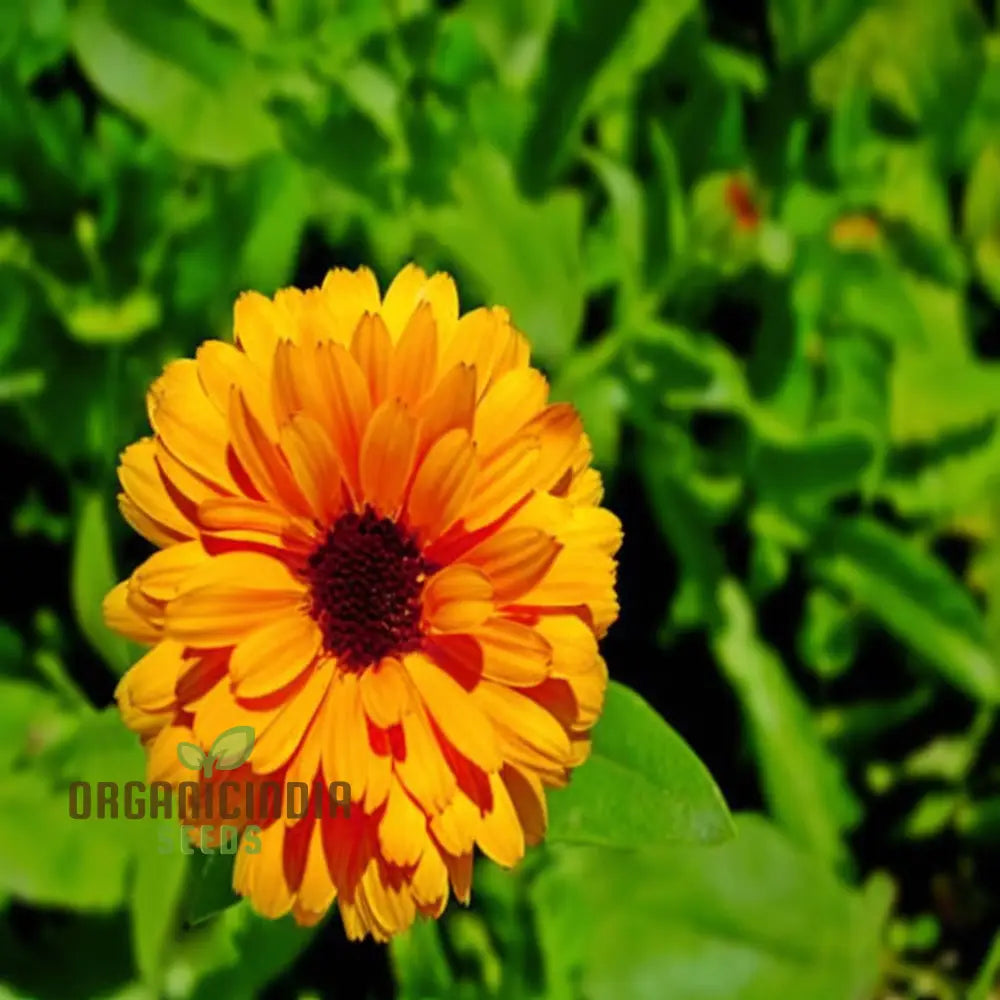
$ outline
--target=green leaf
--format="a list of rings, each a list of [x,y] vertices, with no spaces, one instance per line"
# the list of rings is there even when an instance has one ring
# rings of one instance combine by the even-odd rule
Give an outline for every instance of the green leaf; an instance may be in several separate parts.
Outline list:
[[[921,655],[945,680],[986,703],[1000,702],[1000,667],[987,648],[983,620],[971,596],[937,559],[916,547],[912,542],[873,521],[840,519],[829,522],[817,537],[812,565],[824,580],[847,593],[901,641]]]
[[[127,782],[143,780],[143,754],[136,738],[122,724],[115,707],[102,713],[84,716],[69,735],[47,746],[29,766],[20,768],[0,783],[0,896],[9,895],[36,905],[108,911],[119,907],[126,898],[128,878],[143,823],[123,817],[123,788]],[[92,787],[90,816],[72,819],[69,807],[69,785],[80,780]],[[118,786],[119,818],[98,818],[97,782],[109,782]]]
[[[6,679],[0,680],[0,766],[5,772],[34,758],[49,746],[69,736],[76,726],[78,716],[69,712],[56,696],[38,685],[19,680]]]
[[[187,868],[185,856],[177,849],[164,855],[160,845],[171,840],[175,846],[180,842],[177,820],[145,820],[145,830],[137,847],[137,856],[129,900],[133,951],[137,967],[145,983],[155,990],[161,990],[169,948],[173,941],[179,918],[179,910]]]
[[[104,622],[102,611],[102,603],[105,596],[118,581],[113,565],[111,543],[105,503],[99,494],[86,492],[81,499],[74,537],[70,585],[73,608],[79,627],[88,641],[116,674],[122,674],[130,667],[133,659],[130,647],[127,641],[110,630]]]
[[[967,995],[966,1000],[989,1000],[994,994],[994,989],[1000,979],[1000,932],[993,939],[988,953]]]
[[[810,62],[841,37],[854,21],[867,8],[866,0],[769,0],[768,11],[770,25],[780,60],[784,62]]]
[[[514,324],[526,333],[540,359],[548,365],[563,362],[577,338],[582,317],[583,270],[581,249],[582,203],[579,193],[567,191],[549,195],[544,201],[529,201],[517,189],[509,163],[495,151],[482,149],[466,157],[452,177],[455,205],[422,213],[417,226],[431,235],[457,263],[459,271],[479,289],[489,304],[501,303],[509,308]]]
[[[737,837],[710,852],[690,846],[631,853],[594,849],[562,849],[534,881],[532,892],[547,981],[562,985],[562,996],[586,996],[590,1000],[662,1000],[665,996],[691,1000],[773,1000],[778,997],[799,997],[814,1000],[850,1000],[873,995],[879,975],[882,939],[891,893],[885,881],[873,880],[862,892],[843,884],[828,868],[760,817],[745,815],[737,818]]]
[[[208,756],[215,768],[221,770],[234,770],[248,760],[254,745],[255,736],[253,727],[246,725],[242,725],[231,728],[219,735],[214,742]]]
[[[1000,415],[1000,364],[942,357],[929,353],[906,352],[897,357],[891,371],[891,432],[893,441],[899,443],[934,441],[945,433],[969,428]]]
[[[254,913],[246,901],[227,909],[210,929],[209,950],[213,959],[222,959],[223,964],[214,968],[201,978],[190,996],[191,1000],[253,1000],[263,994],[266,985],[292,966],[313,939],[318,927],[299,927],[289,915],[279,920],[269,920]]]
[[[264,106],[263,76],[238,48],[221,40],[205,23],[179,5],[156,1],[137,6],[126,0],[85,0],[73,12],[71,32],[73,51],[90,81],[103,95],[145,123],[182,154],[196,160],[222,166],[235,166],[277,146],[277,128]]]
[[[82,342],[92,344],[118,344],[130,342],[143,333],[157,326],[161,319],[160,301],[146,289],[136,289],[118,303],[82,302],[68,306],[63,318],[71,335]]]
[[[565,166],[589,112],[628,94],[638,76],[653,64],[695,5],[694,0],[648,0],[609,4],[598,0],[578,0],[572,5],[564,5],[547,53],[547,71],[542,78],[533,105],[538,109],[524,144],[520,172],[534,192],[544,190]]]
[[[304,171],[289,157],[277,156],[265,159],[248,172],[251,196],[258,207],[249,230],[241,243],[240,256],[234,281],[239,287],[272,294],[287,283],[292,274],[311,206],[310,191]]]
[[[876,456],[876,449],[866,428],[835,425],[818,427],[804,440],[791,438],[784,440],[778,436],[760,438],[755,447],[751,459],[751,469],[761,497],[791,501],[806,499],[817,501],[857,489]]]
[[[614,682],[609,685],[605,708],[593,734],[593,748],[589,760],[575,771],[568,788],[550,793],[548,840],[625,847],[639,847],[674,841],[715,844],[732,836],[731,820],[719,790],[702,763],[676,732],[636,693]]]
[[[723,618],[713,637],[713,650],[741,702],[753,745],[768,803],[776,818],[792,837],[828,863],[837,864],[847,859],[842,837],[860,817],[860,809],[835,758],[824,745],[806,702],[794,685],[777,653],[758,636],[752,605],[736,582],[728,578],[720,584],[718,600]]]
[[[240,898],[233,889],[233,875],[236,855],[224,855],[220,852],[206,853],[195,850],[191,861],[187,892],[183,907],[183,919],[186,926],[192,927],[237,904]],[[237,849],[244,849],[242,845]]]
[[[828,679],[839,677],[849,669],[857,653],[857,633],[855,617],[848,606],[833,594],[822,588],[811,589],[806,598],[803,621],[798,637],[797,649],[801,658],[818,676]]]
[[[455,983],[441,937],[440,921],[419,918],[406,932],[392,938],[389,945],[391,963],[398,992],[399,1000],[424,1000],[431,997],[445,998],[455,994]]]

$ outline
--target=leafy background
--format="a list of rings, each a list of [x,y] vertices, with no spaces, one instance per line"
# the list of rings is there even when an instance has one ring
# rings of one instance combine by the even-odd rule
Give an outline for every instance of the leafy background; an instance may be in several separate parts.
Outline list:
[[[472,0],[436,6],[427,0],[38,0],[0,5],[0,412],[5,619],[0,638],[0,997],[391,997],[657,998],[728,1000],[994,997],[1000,957],[1000,730],[1000,425],[1000,32],[996,0],[753,0]],[[318,283],[328,266],[370,263],[384,282],[408,258],[455,273],[467,305],[503,302],[530,336],[557,395],[581,408],[627,537],[621,557],[622,616],[605,645],[613,677],[645,697],[614,687],[591,761],[568,792],[553,794],[553,838],[513,873],[482,865],[472,901],[386,947],[347,944],[335,916],[315,933],[257,919],[241,904],[213,915],[213,864],[157,854],[153,824],[68,821],[66,782],[141,776],[141,753],[107,706],[135,651],[101,626],[100,596],[146,554],[113,511],[117,452],[144,431],[143,391],[165,361],[227,332],[237,291]],[[715,788],[676,730],[704,761],[736,816],[733,839]]]

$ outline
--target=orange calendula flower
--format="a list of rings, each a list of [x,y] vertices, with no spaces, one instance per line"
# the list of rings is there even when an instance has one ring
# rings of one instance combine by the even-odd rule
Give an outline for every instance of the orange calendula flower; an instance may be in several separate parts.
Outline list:
[[[337,901],[349,936],[385,939],[409,927],[417,913],[438,916],[450,893],[468,901],[474,849],[509,867],[546,833],[546,788],[562,786],[588,753],[590,731],[601,710],[608,675],[596,643],[617,615],[614,556],[620,543],[620,522],[599,505],[603,491],[578,414],[567,404],[549,404],[546,379],[529,365],[529,345],[502,308],[479,309],[461,316],[453,281],[406,266],[382,297],[370,270],[333,270],[320,288],[242,295],[235,306],[235,344],[208,340],[192,359],[170,362],[147,396],[152,435],[128,447],[120,459],[121,513],[158,550],[105,598],[105,619],[118,631],[152,647],[121,681],[117,695],[123,718],[148,747],[150,781],[196,781],[203,797],[230,781],[242,786],[305,784],[316,796],[333,781],[350,785],[350,810],[279,815],[249,804],[221,822],[253,827],[257,851],[238,850],[233,885],[263,915],[314,923]],[[233,727],[250,727],[256,738],[249,759],[233,769],[184,770],[184,754],[195,760]]]

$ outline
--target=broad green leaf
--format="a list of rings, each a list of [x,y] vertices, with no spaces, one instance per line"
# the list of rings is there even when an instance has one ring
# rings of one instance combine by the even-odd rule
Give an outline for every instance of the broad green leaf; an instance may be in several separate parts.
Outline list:
[[[170,841],[179,846],[178,825],[175,819],[153,820],[144,821],[145,830],[136,848],[137,854],[129,901],[133,950],[137,967],[145,983],[155,990],[161,989],[169,950],[179,923],[179,909],[187,868],[185,856],[177,849],[169,853],[162,853],[162,845]]]
[[[745,378],[736,359],[724,346],[711,337],[675,325],[647,320],[628,330],[627,359],[632,380],[644,391],[648,391],[657,402],[680,408],[698,408],[728,412],[745,412],[750,406]]]
[[[987,648],[983,620],[972,598],[940,562],[907,539],[872,520],[831,520],[816,538],[812,564],[819,576],[860,604],[902,642],[921,655],[945,680],[988,704],[1000,701],[1000,667]]]
[[[930,443],[900,453],[890,465],[886,479],[880,486],[880,493],[889,499],[904,517],[928,516],[943,520],[975,510],[995,494],[1000,478],[1000,425],[991,420],[969,429],[940,435]]]
[[[829,864],[840,864],[847,858],[842,836],[860,819],[860,810],[837,760],[824,745],[808,705],[789,676],[778,654],[758,636],[753,607],[737,583],[728,578],[720,585],[718,598],[722,619],[713,636],[713,651],[740,700],[757,760],[767,801],[776,819],[794,839]]]
[[[124,789],[127,782],[143,780],[143,755],[137,740],[121,723],[116,708],[97,715],[85,716],[67,737],[52,744],[28,767],[22,767],[0,784],[0,893],[38,905],[107,911],[118,907],[126,898],[129,874],[143,823],[124,817]],[[69,787],[78,780],[92,787],[90,817],[72,818],[70,814]],[[96,785],[99,781],[117,784],[118,818],[99,818]]]
[[[72,14],[72,48],[90,82],[106,97],[149,126],[179,152],[197,161],[233,167],[277,146],[277,130],[264,105],[263,76],[239,49],[219,39],[201,20],[178,5],[156,1],[138,6],[123,0],[84,0]]]
[[[595,0],[582,0],[571,7],[560,5],[560,13],[545,56],[546,71],[540,80],[535,95],[534,105],[537,110],[525,141],[519,171],[533,193],[545,190],[564,165],[582,126],[588,97],[595,77],[601,65],[626,36],[629,18],[638,6],[637,1],[610,4]]]
[[[431,997],[447,998],[455,994],[455,983],[441,937],[441,926],[440,921],[418,918],[408,931],[393,938],[389,943],[390,959],[398,992],[399,1000],[424,1000]]]
[[[132,663],[133,658],[127,641],[111,631],[105,624],[101,610],[104,597],[118,581],[114,568],[105,502],[98,493],[86,493],[81,498],[74,537],[71,576],[71,592],[73,607],[79,627],[89,642],[116,674],[124,673]]]
[[[968,428],[1000,415],[1000,364],[968,360],[944,359],[933,354],[907,352],[898,356],[891,370],[891,434],[894,442],[933,441],[945,433]]]
[[[806,63],[815,59],[840,38],[853,22],[867,7],[865,0],[768,0],[768,15],[779,58],[783,62],[795,62]]]
[[[993,142],[983,148],[973,166],[967,185],[963,210],[963,225],[965,238],[972,246],[974,259],[980,280],[996,302],[1000,300],[1000,203],[1000,143]]]
[[[773,1000],[777,997],[799,997],[811,1000],[850,1000],[873,995],[880,971],[881,941],[892,891],[884,880],[874,880],[860,891],[845,885],[823,864],[761,818],[747,814],[737,819],[737,835],[731,842],[709,851],[688,846],[628,853],[594,849],[562,849],[531,886],[547,981],[564,984],[565,995],[599,1000],[683,998],[687,1000]]]
[[[973,96],[984,63],[982,19],[973,5],[961,3],[926,3],[921,0],[894,0],[868,5],[843,38],[811,67],[812,94],[819,105],[834,106],[847,88],[854,87],[859,79],[868,81],[877,97],[895,111],[905,122],[922,125],[925,135],[934,142],[943,161],[954,156],[964,122],[955,109],[964,108]]]
[[[603,714],[593,732],[593,749],[587,762],[575,771],[568,789],[553,791],[549,798],[549,840],[623,847],[638,847],[667,842],[719,843],[732,835],[731,822],[723,798],[706,769],[683,740],[637,693],[614,682],[610,683]]]
[[[52,693],[35,684],[20,680],[4,678],[0,682],[0,769],[7,771],[25,763],[29,763],[49,746],[70,735],[76,724],[75,714]]]
[[[501,303],[509,309],[515,325],[526,333],[542,363],[557,364],[565,359],[579,333],[583,304],[581,296],[583,277],[581,250],[582,202],[576,192],[559,192],[537,202],[526,199],[516,188],[510,165],[498,154],[484,148],[466,158],[453,176],[454,206],[422,213],[418,227],[428,232],[457,264],[459,269],[487,300],[487,304]]]
[[[199,980],[190,1000],[255,1000],[263,994],[265,986],[291,966],[314,938],[317,927],[299,927],[290,915],[278,920],[269,920],[254,913],[246,901],[226,910],[211,929],[211,954],[213,959],[223,958],[223,962]]]
[[[804,440],[783,440],[777,437],[763,438],[755,445],[751,460],[751,470],[761,497],[784,499],[790,501],[805,499],[820,501],[841,493],[857,489],[876,456],[876,449],[867,430],[856,426],[833,425],[819,427]]]
[[[305,174],[295,162],[286,157],[269,157],[248,172],[253,200],[259,208],[242,243],[235,279],[240,287],[270,294],[287,284],[290,279],[311,207],[309,186]]]
[[[239,901],[239,897],[233,889],[233,875],[236,855],[226,855],[219,852],[203,853],[194,847],[194,853],[190,862],[188,882],[182,912],[184,922],[189,928],[233,907]],[[239,850],[246,849],[241,843]]]
[[[143,289],[136,289],[121,301],[113,304],[96,302],[92,303],[80,302],[67,309],[64,318],[68,330],[73,337],[85,343],[94,344],[115,344],[126,343],[158,325],[161,319],[160,301],[151,293]]]
[[[996,986],[1000,978],[1000,932],[994,938],[986,956],[967,995],[966,1000],[989,1000],[994,995]]]

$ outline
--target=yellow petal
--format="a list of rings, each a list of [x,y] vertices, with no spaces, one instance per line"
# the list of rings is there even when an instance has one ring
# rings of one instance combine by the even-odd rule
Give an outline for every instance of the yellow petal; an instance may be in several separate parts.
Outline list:
[[[380,316],[367,313],[360,320],[352,338],[351,353],[366,376],[372,403],[375,407],[387,397],[393,348],[391,336]]]
[[[389,786],[385,810],[378,828],[378,837],[384,858],[391,864],[409,866],[417,862],[425,848],[429,848],[425,815],[396,778],[392,778]]]
[[[516,433],[543,409],[548,399],[548,385],[543,375],[535,369],[523,368],[508,372],[490,386],[476,412],[475,429],[475,439],[483,456],[489,456],[503,442]]]
[[[387,400],[374,412],[362,442],[360,460],[360,483],[363,496],[380,514],[391,517],[398,513],[411,472],[416,445],[416,424],[404,406],[396,400]]]
[[[252,632],[237,644],[230,657],[229,671],[238,697],[253,698],[265,696],[286,687],[311,665],[320,647],[321,635],[314,621],[304,613],[284,615]]]
[[[136,584],[147,598],[157,601],[169,601],[177,595],[198,567],[205,565],[210,558],[198,540],[177,544],[153,554],[134,571],[133,578]]]
[[[458,428],[466,430],[471,436],[474,422],[476,398],[475,394],[476,380],[475,370],[471,366],[459,363],[447,370],[435,387],[424,399],[416,412],[420,418],[419,453],[423,453],[433,443],[449,431]]]
[[[447,869],[437,849],[433,845],[424,850],[413,876],[412,885],[413,897],[418,907],[426,916],[439,917],[443,911],[448,897],[448,878]]]
[[[358,469],[360,448],[363,435],[371,417],[372,405],[365,374],[350,353],[341,344],[323,344],[315,357],[322,397],[326,401],[324,426],[333,445],[346,479],[357,494],[358,491]]]
[[[480,710],[467,691],[463,688],[444,670],[422,653],[416,652],[405,656],[404,665],[417,688],[430,716],[456,750],[483,770],[490,771],[498,770],[502,762],[490,718]]]
[[[367,716],[376,726],[385,729],[398,723],[403,715],[410,707],[412,696],[409,681],[399,661],[391,657],[386,657],[378,664],[361,671],[359,682],[362,704]]]
[[[236,342],[263,374],[269,373],[276,345],[281,337],[291,336],[292,328],[289,315],[268,298],[256,292],[243,292],[234,304],[234,334]]]
[[[420,294],[427,282],[427,276],[424,271],[413,263],[408,263],[395,277],[386,292],[380,312],[387,328],[394,340],[398,340],[418,303]]]
[[[298,486],[308,501],[314,517],[325,526],[331,524],[343,510],[340,464],[335,450],[329,438],[320,424],[305,414],[297,414],[282,429],[280,438],[282,450],[290,465]]]
[[[310,840],[304,874],[298,892],[298,901],[304,910],[313,913],[324,913],[332,903],[336,895],[336,891],[329,873],[323,850],[321,833],[318,822],[314,828]]]
[[[144,438],[124,449],[118,470],[119,480],[126,495],[139,511],[154,522],[161,531],[166,533],[170,542],[184,537],[191,538],[195,533],[189,520],[182,513],[172,499],[161,477],[156,461],[156,446],[153,438]]]
[[[304,686],[295,694],[290,697],[282,709],[257,739],[251,757],[251,764],[255,773],[268,775],[286,764],[300,743],[322,703],[331,680],[332,670],[327,666],[314,669]]]
[[[445,850],[453,855],[460,855],[472,850],[477,835],[482,822],[482,812],[461,790],[457,790],[448,805],[438,814],[432,817],[430,823],[431,832]]]
[[[331,334],[340,344],[348,344],[364,312],[375,313],[380,309],[380,295],[376,278],[369,268],[363,267],[353,271],[342,268],[336,268],[328,272],[322,284],[322,292],[335,322]]]
[[[365,795],[368,773],[368,759],[371,754],[365,717],[361,702],[357,679],[355,673],[344,673],[333,681],[328,692],[324,712],[325,722],[323,728],[324,740],[321,757],[324,776],[328,782],[343,781],[350,785],[352,802],[358,802]]]
[[[446,433],[431,446],[419,467],[409,494],[406,517],[408,523],[421,539],[432,541],[441,535],[459,516],[472,488],[477,471],[475,449],[466,430],[457,428]]]
[[[124,675],[116,691],[117,698],[127,698],[130,703],[148,712],[154,712],[171,706],[175,701],[175,687],[184,664],[184,647],[181,643],[165,640],[155,646],[134,664],[132,668]]]
[[[165,628],[169,636],[196,645],[208,646],[232,644],[273,617],[294,612],[306,600],[303,585],[293,578],[285,566],[278,561],[254,552],[232,552],[211,559],[186,577],[185,588],[167,607]]]
[[[511,867],[519,862],[523,856],[525,847],[524,832],[513,804],[505,785],[498,774],[492,774],[490,778],[490,785],[493,797],[493,809],[484,816],[477,837],[477,842],[485,854],[494,861],[505,867]]]
[[[473,531],[490,524],[509,511],[531,491],[532,478],[538,463],[540,452],[540,443],[532,436],[520,435],[497,450],[490,460],[480,465],[479,473],[471,495],[463,511],[463,521],[468,530]]]
[[[508,764],[504,766],[501,775],[524,832],[525,843],[530,846],[538,844],[544,839],[548,821],[547,802],[543,785],[537,775],[530,771],[521,769]]]
[[[494,617],[470,631],[482,649],[482,675],[487,679],[515,686],[528,687],[541,683],[550,673],[550,664],[553,654],[548,642],[532,629],[522,624],[499,617]]]
[[[418,307],[408,319],[393,353],[390,370],[389,395],[402,401],[410,407],[415,406],[434,385],[437,367],[437,335],[433,314],[429,303],[424,303]]]
[[[141,643],[151,643],[157,641],[161,631],[160,626],[154,625],[146,618],[137,613],[128,601],[129,581],[125,580],[116,585],[105,597],[102,604],[102,615],[109,628],[118,633]]]
[[[284,456],[251,410],[243,393],[239,388],[233,387],[230,400],[229,423],[233,450],[253,485],[262,497],[283,509],[303,515],[309,515],[309,506],[292,473]]]
[[[529,697],[504,685],[485,680],[475,687],[470,696],[477,706],[507,738],[528,745],[555,762],[565,761],[570,753],[570,744],[568,735],[555,717]]]
[[[248,855],[244,849],[238,852],[249,859],[248,868],[252,873],[249,877],[248,894],[252,907],[263,916],[272,919],[277,919],[291,911],[293,897],[285,878],[283,861],[284,839],[286,835],[285,823],[274,821],[260,831],[261,852],[255,855]]]
[[[452,800],[457,787],[455,774],[446,763],[439,743],[432,732],[422,707],[418,706],[404,715],[401,722],[405,748],[405,757],[394,761],[395,770],[404,786],[428,814],[440,811]]]
[[[446,567],[430,578],[425,586],[422,597],[424,618],[432,628],[444,632],[462,632],[482,623],[494,611],[493,586],[480,569],[459,563]]]
[[[528,527],[504,528],[490,536],[463,556],[462,560],[479,568],[490,579],[498,604],[515,601],[542,580],[553,564],[561,548],[557,540],[541,530]]]
[[[210,482],[229,492],[239,492],[227,465],[227,448],[229,436],[226,420],[207,398],[198,377],[197,362],[191,359],[180,359],[169,363],[160,377],[151,387],[148,394],[148,407],[151,423],[158,437],[175,458]]]

